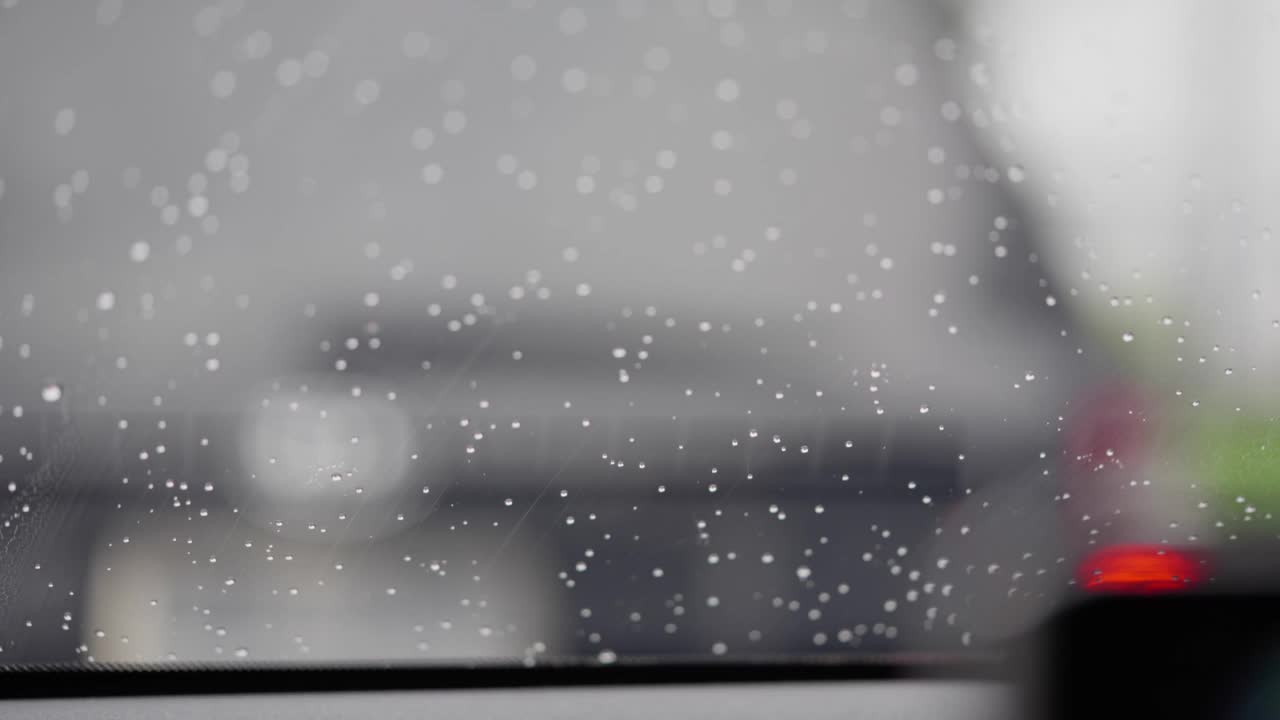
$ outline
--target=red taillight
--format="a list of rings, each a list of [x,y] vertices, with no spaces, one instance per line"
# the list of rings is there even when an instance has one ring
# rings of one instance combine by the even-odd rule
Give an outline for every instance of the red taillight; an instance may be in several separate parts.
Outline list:
[[[1087,591],[1102,592],[1155,593],[1185,590],[1197,585],[1202,575],[1200,561],[1196,554],[1160,546],[1145,546],[1132,545],[1107,548],[1091,555],[1079,567],[1078,580]]]

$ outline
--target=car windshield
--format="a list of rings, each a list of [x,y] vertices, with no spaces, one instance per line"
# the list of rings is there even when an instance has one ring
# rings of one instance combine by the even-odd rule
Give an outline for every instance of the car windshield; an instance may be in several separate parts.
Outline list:
[[[534,0],[330,2],[0,0],[0,664],[208,662],[623,662],[631,658],[788,660],[818,656],[976,656],[1014,637],[1078,594],[1112,581],[1182,588],[1212,575],[1199,552],[1275,541],[1279,431],[1273,374],[1280,358],[1280,246],[1272,235],[1278,15],[1264,4],[843,0]]]

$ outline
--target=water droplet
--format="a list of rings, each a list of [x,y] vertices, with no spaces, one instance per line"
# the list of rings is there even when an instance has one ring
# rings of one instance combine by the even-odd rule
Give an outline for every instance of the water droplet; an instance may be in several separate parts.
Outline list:
[[[41,395],[42,399],[47,403],[55,403],[62,399],[63,393],[62,389],[57,383],[49,383],[42,388]]]
[[[66,136],[74,129],[76,122],[76,113],[74,109],[68,108],[63,108],[56,113],[54,121],[54,128],[57,135]]]
[[[917,83],[918,77],[918,70],[916,66],[912,64],[904,64],[897,67],[895,71],[895,78],[899,84],[908,87],[913,86]]]
[[[401,49],[403,53],[407,58],[414,59],[422,58],[429,52],[431,42],[429,37],[424,33],[420,31],[411,31],[404,36]]]
[[[377,101],[380,95],[380,85],[376,80],[366,79],[358,83],[354,92],[354,96],[357,102],[362,105],[369,105]]]
[[[580,68],[573,67],[565,70],[562,76],[562,85],[565,91],[572,94],[576,94],[581,92],[587,88],[587,73]]]
[[[739,97],[740,93],[739,85],[736,80],[730,78],[726,78],[719,81],[716,87],[716,94],[717,98],[724,102],[733,102]]]
[[[231,96],[235,92],[237,81],[236,76],[234,72],[227,70],[222,70],[215,73],[210,81],[210,91],[213,96],[218,99],[225,99]]]
[[[139,240],[131,244],[129,253],[131,260],[138,263],[145,262],[150,255],[151,247],[148,242]]]
[[[531,57],[527,55],[521,55],[513,59],[510,66],[510,71],[513,78],[518,81],[524,82],[532,79],[536,73],[537,66],[535,60]]]
[[[569,36],[580,34],[587,28],[587,18],[584,12],[581,8],[573,7],[565,8],[560,14],[559,19],[559,27],[562,33]]]

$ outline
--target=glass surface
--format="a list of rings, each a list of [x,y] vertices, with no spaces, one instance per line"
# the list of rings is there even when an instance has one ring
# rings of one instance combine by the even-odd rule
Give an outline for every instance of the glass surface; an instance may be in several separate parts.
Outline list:
[[[1280,292],[1276,223],[1277,8],[1267,3],[711,0],[276,2],[0,1],[0,664],[43,662],[588,660],[607,664],[641,656],[717,659],[880,653],[909,657],[994,648],[1079,592],[1083,557],[1125,542],[1209,549],[1275,541]]]

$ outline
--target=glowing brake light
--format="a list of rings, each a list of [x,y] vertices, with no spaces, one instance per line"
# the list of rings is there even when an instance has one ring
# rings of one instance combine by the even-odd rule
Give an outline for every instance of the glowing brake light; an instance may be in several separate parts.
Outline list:
[[[1078,579],[1082,587],[1091,592],[1155,593],[1173,592],[1188,589],[1197,586],[1202,576],[1200,559],[1196,554],[1161,546],[1127,545],[1107,548],[1091,555],[1079,566]]]

